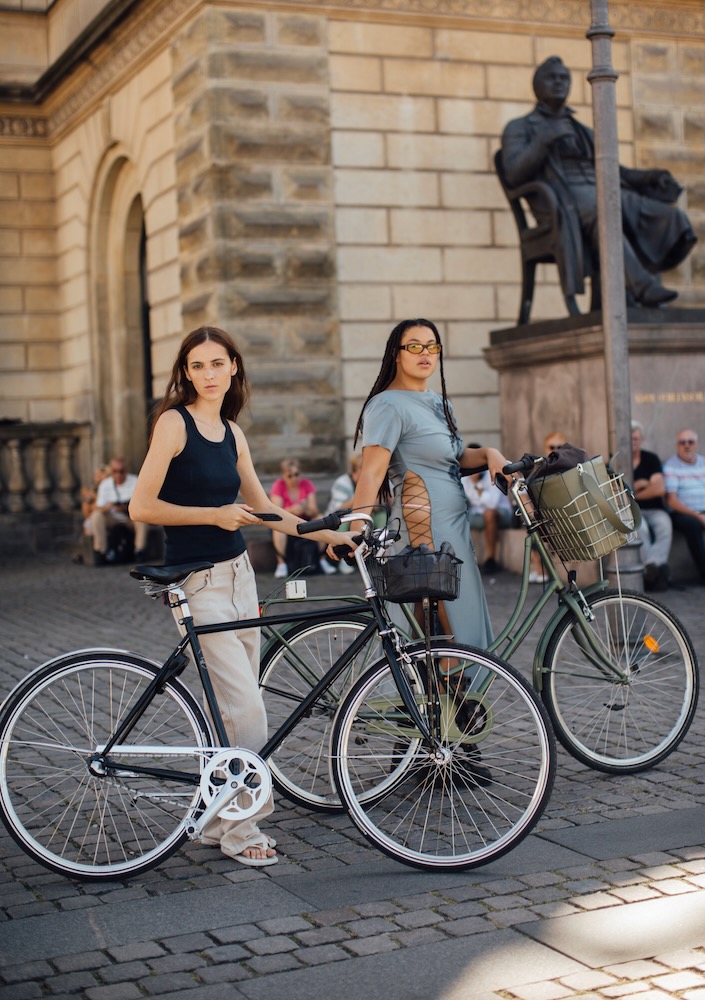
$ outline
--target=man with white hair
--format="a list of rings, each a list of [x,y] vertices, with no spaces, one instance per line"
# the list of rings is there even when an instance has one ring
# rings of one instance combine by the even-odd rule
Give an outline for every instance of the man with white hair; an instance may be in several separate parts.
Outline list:
[[[669,571],[668,562],[672,539],[672,522],[665,505],[666,487],[661,462],[656,454],[642,448],[643,430],[639,421],[632,421],[631,437],[634,485],[633,489],[642,514],[642,522],[638,532],[642,545],[642,558],[644,565],[644,584],[646,590],[666,590],[669,582]]]
[[[697,433],[691,429],[682,429],[676,436],[676,455],[668,459],[664,467],[664,471],[667,494],[666,500],[670,510],[674,529],[684,535],[691,555],[699,574],[701,582],[705,583],[705,456],[697,453],[698,439]]]

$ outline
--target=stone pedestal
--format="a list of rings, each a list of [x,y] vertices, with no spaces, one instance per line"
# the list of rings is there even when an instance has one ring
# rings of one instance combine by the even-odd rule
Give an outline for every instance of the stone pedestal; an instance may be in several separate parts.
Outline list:
[[[571,442],[584,448],[591,454],[607,454],[608,445],[604,334],[600,312],[494,331],[485,352],[487,362],[499,372],[502,448],[507,457],[515,460],[525,452],[542,453],[546,434],[559,431]],[[628,311],[628,336],[632,417],[644,425],[644,447],[657,453],[664,461],[675,452],[675,436],[684,426],[694,429],[705,444],[705,309],[636,309]],[[630,467],[630,456],[621,456],[620,468]],[[682,575],[690,575],[685,561]]]
[[[567,439],[594,454],[606,452],[608,439],[605,372],[604,337],[600,312],[494,331],[484,357],[499,374],[503,453],[514,459],[526,451],[541,453],[546,434],[560,430]],[[686,309],[636,310],[628,311],[628,335],[632,416],[644,425],[645,446],[664,460],[674,453],[676,431],[688,425],[698,432],[701,442],[705,440],[705,310]]]

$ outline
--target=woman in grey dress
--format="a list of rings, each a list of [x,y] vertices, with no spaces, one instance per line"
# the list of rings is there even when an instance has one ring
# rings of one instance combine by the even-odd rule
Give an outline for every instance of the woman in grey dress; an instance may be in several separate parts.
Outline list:
[[[435,325],[424,318],[399,322],[388,338],[379,375],[364,405],[357,426],[355,440],[362,435],[362,467],[351,506],[355,509],[370,509],[379,499],[386,500],[391,486],[393,523],[400,526],[401,538],[396,547],[425,544],[436,550],[447,540],[462,561],[459,599],[439,607],[441,626],[461,642],[486,649],[493,637],[485,596],[471,540],[467,499],[461,483],[460,469],[487,465],[493,480],[508,460],[494,448],[464,448],[446,393],[440,337]],[[441,393],[430,390],[427,384],[440,365]]]

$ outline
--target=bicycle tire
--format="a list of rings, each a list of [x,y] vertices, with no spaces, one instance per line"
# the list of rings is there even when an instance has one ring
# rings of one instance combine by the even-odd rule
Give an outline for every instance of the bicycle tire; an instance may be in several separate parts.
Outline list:
[[[628,675],[625,683],[607,675],[587,658],[579,641],[586,642],[572,612],[560,619],[548,644],[543,665],[542,696],[559,741],[571,755],[593,769],[614,774],[630,774],[649,769],[665,759],[685,737],[696,710],[699,691],[699,674],[696,656],[687,633],[671,612],[649,597],[637,592],[603,591],[586,599],[595,620],[588,624],[601,646]]]
[[[343,812],[344,808],[336,791],[330,769],[330,740],[335,713],[352,684],[380,655],[379,637],[374,633],[370,640],[332,685],[325,690],[309,712],[268,758],[275,787],[284,796],[303,807],[323,812]],[[282,641],[271,643],[265,651],[260,667],[260,686],[265,705],[270,736],[279,728],[342,654],[371,621],[370,614],[354,614],[335,621],[316,623],[305,623],[285,630]]]
[[[174,853],[185,840],[184,820],[200,803],[199,785],[173,785],[161,779],[128,772],[130,757],[116,749],[110,757],[125,761],[126,772],[98,778],[88,770],[89,757],[109,738],[117,722],[156,675],[158,664],[121,650],[89,650],[63,656],[37,667],[9,696],[0,715],[0,815],[11,836],[27,854],[52,871],[79,880],[123,879],[149,870]],[[192,694],[176,679],[168,682],[135,723],[129,735],[130,744],[195,748],[179,756],[149,757],[150,765],[191,771],[197,776],[206,756],[195,749],[214,746],[210,725]]]
[[[463,870],[478,867],[502,856],[527,836],[538,821],[548,801],[555,777],[556,757],[555,742],[546,711],[531,686],[513,668],[488,653],[439,638],[431,641],[432,667],[430,679],[423,646],[406,647],[414,672],[424,679],[422,692],[414,697],[427,721],[435,718],[441,745],[437,752],[431,752],[408,717],[386,659],[378,661],[357,681],[338,712],[333,735],[333,771],[339,794],[359,832],[385,854],[410,867],[439,870]],[[441,663],[453,662],[462,681],[455,686],[438,680]]]

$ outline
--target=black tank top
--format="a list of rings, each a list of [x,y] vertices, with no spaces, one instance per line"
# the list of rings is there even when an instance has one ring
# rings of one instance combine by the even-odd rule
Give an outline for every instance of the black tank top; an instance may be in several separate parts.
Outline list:
[[[182,506],[201,507],[217,507],[236,501],[241,482],[237,467],[237,449],[235,439],[227,420],[223,419],[226,434],[221,442],[211,442],[200,434],[191,415],[183,405],[174,408],[181,414],[186,426],[186,444],[182,452],[171,461],[159,496],[164,501]],[[233,559],[245,552],[245,542],[240,530],[228,531],[212,525],[165,526],[166,544],[165,561],[168,566],[198,560],[217,562]]]

